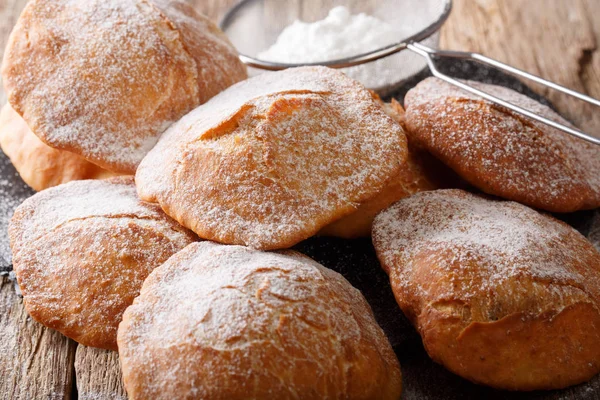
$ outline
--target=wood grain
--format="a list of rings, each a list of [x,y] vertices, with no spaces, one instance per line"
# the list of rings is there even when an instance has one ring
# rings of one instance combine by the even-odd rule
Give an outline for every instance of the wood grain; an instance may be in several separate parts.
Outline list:
[[[600,55],[597,48],[600,38],[600,0],[454,0],[454,11],[442,31],[442,48],[477,51],[600,99]],[[57,333],[47,329],[31,320],[7,278],[0,276],[0,399],[66,399],[75,393],[72,389],[75,374],[79,398],[87,399],[125,399],[116,353],[79,346]],[[600,114],[597,110],[538,87],[538,91],[553,101],[559,111],[590,132],[600,132]],[[12,27],[27,1],[23,0],[0,0],[0,57]],[[218,21],[236,0],[188,0],[200,11]],[[575,388],[556,393],[548,398],[574,399],[579,398],[600,399],[600,376],[584,389],[587,395],[582,398],[582,390]],[[407,384],[428,386],[440,376],[432,373],[428,365]],[[5,103],[5,93],[0,88],[0,105]],[[298,11],[308,18],[310,12],[301,7]],[[441,384],[440,395],[448,395]],[[274,5],[280,0],[268,0]],[[459,379],[450,375],[448,379]]]
[[[78,345],[75,360],[75,368],[78,396],[79,400],[98,400],[102,399],[121,400],[126,400],[127,396],[122,381],[122,377],[117,352],[93,348],[81,345]]]
[[[597,46],[600,41],[600,0],[526,0],[455,0],[451,16],[442,30],[441,47],[446,49],[475,51],[596,98],[600,98],[600,53]],[[581,128],[600,137],[600,112],[598,108],[556,92],[528,83],[533,88],[552,102],[559,111]]]
[[[0,399],[10,400],[51,399],[68,399],[71,393],[73,380],[73,363],[75,355],[76,343],[68,339],[57,332],[46,328],[32,320],[27,314],[20,298],[16,296],[12,283],[5,276],[0,279]]]
[[[229,8],[235,4],[239,2],[239,0],[184,0],[191,4],[200,12],[208,16],[218,23]]]

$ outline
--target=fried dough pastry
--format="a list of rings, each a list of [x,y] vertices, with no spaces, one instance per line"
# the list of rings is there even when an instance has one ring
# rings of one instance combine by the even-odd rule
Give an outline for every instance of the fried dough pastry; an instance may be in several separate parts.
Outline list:
[[[234,83],[246,78],[246,71],[235,50],[221,31],[205,17],[195,12],[192,7],[179,1],[153,0],[32,0],[27,5],[10,36],[3,63],[2,74],[10,105],[24,118],[31,129],[40,139],[52,147],[73,152],[110,171],[133,174],[138,164],[168,126],[195,107]]]
[[[512,390],[558,389],[583,382],[600,372],[600,254],[581,234],[566,224],[518,203],[485,198],[459,190],[440,190],[420,193],[400,201],[376,217],[373,229],[373,239],[379,260],[388,274],[398,304],[419,331],[428,354],[451,371],[476,383]]]
[[[399,171],[406,158],[406,139],[400,126],[388,116],[363,86],[338,71],[322,67],[307,67],[260,75],[229,88],[189,114],[169,129],[158,144],[141,163],[136,175],[137,191],[143,200],[158,202],[166,213],[203,238],[227,244],[241,244],[260,249],[287,248],[313,235],[326,225],[354,211],[358,205],[377,194]]]
[[[401,374],[397,358],[362,294],[339,274],[294,251],[263,252],[239,246],[229,246],[208,242],[199,242],[188,246],[154,271],[144,283],[140,295],[126,311],[118,331],[118,345],[125,386],[130,399],[320,399],[399,399],[401,391]]]
[[[75,180],[92,179],[102,179],[112,177],[117,175],[89,162],[76,154],[51,148],[41,141],[29,128],[25,121],[7,103],[0,112],[0,147],[9,158],[24,181],[35,190],[39,191]]]
[[[359,205],[355,212],[328,225],[319,232],[320,235],[347,238],[367,237],[371,235],[372,222],[377,214],[395,202],[418,192],[422,191],[448,187],[455,179],[451,178],[447,167],[439,161],[424,151],[416,148],[409,141],[407,159],[400,169],[399,173],[374,197]],[[394,99],[389,103],[385,103],[376,97],[387,114],[404,127],[404,108]]]
[[[556,212],[569,212],[600,207],[600,147],[594,145],[527,118],[461,90],[436,78],[427,78],[410,91],[405,98],[407,135],[418,145],[423,147],[449,166],[468,182],[485,192],[541,209]],[[562,124],[571,125],[549,108],[525,96],[506,88],[474,82],[469,82],[473,86]]]
[[[116,350],[116,332],[123,312],[138,294],[144,280],[152,270],[195,239],[194,235],[169,218],[155,205],[142,202],[137,198],[132,177],[120,177],[107,180],[76,181],[48,189],[33,196],[17,208],[9,226],[9,234],[13,258],[13,265],[24,299],[24,305],[33,319],[87,346]]]

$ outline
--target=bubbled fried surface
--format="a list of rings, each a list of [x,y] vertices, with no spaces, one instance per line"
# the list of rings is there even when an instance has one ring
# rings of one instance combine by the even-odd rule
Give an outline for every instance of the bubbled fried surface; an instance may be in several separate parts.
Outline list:
[[[262,399],[266,398],[289,399],[398,399],[401,391],[401,380],[398,362],[383,332],[376,323],[370,308],[361,294],[340,275],[323,267],[307,257],[292,251],[269,253],[238,246],[227,246],[209,242],[191,244],[153,272],[144,284],[140,295],[126,311],[118,333],[119,352],[127,392],[131,399]]]
[[[132,174],[143,157],[154,145],[164,130],[186,113],[218,92],[247,76],[233,48],[222,33],[208,19],[176,1],[118,0],[35,0],[28,3],[10,36],[3,63],[2,75],[10,104],[26,121],[34,133],[50,146],[76,153],[104,168],[116,172]]]
[[[585,381],[600,371],[600,254],[582,235],[569,226],[517,203],[489,199],[458,190],[438,190],[418,194],[398,202],[377,217],[374,224],[373,238],[378,257],[389,275],[392,288],[399,305],[419,331],[429,355],[452,371],[475,382],[503,389],[528,390],[561,388]]]
[[[324,226],[354,211],[360,203],[374,196],[399,170],[406,157],[406,139],[400,126],[387,115],[364,87],[337,71],[322,67],[311,67],[264,74],[233,86],[190,113],[167,131],[159,143],[142,162],[136,174],[136,182],[141,199],[159,203],[166,213],[204,238],[228,244],[242,244],[261,249],[287,248],[311,236]]]
[[[461,90],[436,78],[427,78],[409,91],[405,99],[406,113],[406,124],[409,137],[453,169],[465,180],[485,192],[537,208],[555,212],[569,212],[600,207],[600,147],[573,137],[556,129],[534,121]],[[508,88],[475,82],[468,82],[473,86],[547,118],[566,125],[571,125],[549,108]]]
[[[13,264],[28,313],[37,321],[85,345],[116,350],[116,333],[123,311],[130,305],[148,274],[172,255],[193,241],[195,236],[165,215],[157,206],[142,202],[137,198],[132,176],[102,180],[76,181],[49,189],[34,195],[17,208],[9,226]]]

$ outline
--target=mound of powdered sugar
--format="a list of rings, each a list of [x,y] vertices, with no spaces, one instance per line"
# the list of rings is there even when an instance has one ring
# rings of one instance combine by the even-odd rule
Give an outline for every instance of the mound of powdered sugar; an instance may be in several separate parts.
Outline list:
[[[343,6],[339,6],[330,10],[326,18],[311,23],[297,20],[283,30],[271,47],[258,54],[258,59],[286,63],[313,63],[343,59],[374,51],[396,43],[417,33],[421,27],[427,25],[427,17],[416,12],[411,24],[401,23],[390,23],[377,17],[361,13],[352,15],[349,9]],[[425,65],[423,59],[411,53],[405,52],[400,55],[390,56],[375,62],[343,69],[344,73],[364,84],[370,89],[381,90],[401,80],[406,71],[417,71]],[[397,58],[402,56],[402,62]]]

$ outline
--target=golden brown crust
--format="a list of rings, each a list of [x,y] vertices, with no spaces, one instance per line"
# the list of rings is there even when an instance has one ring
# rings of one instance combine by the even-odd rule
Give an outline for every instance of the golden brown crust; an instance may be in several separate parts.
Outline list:
[[[424,151],[416,148],[409,141],[407,159],[396,176],[391,179],[381,192],[364,203],[359,205],[355,212],[328,225],[320,231],[318,235],[350,238],[367,237],[371,235],[372,222],[377,214],[395,202],[421,191],[452,187],[457,181],[456,177],[451,177],[452,170]],[[375,97],[383,108],[385,112],[404,127],[404,108],[394,99],[389,103],[385,103],[376,95]]]
[[[410,139],[430,152],[457,172],[461,177],[485,192],[549,211],[566,212],[600,207],[600,148],[584,141],[572,137],[546,125],[535,122],[503,108],[469,94],[435,78],[428,78],[409,91],[406,97],[406,122]],[[565,120],[548,108],[507,88],[470,82],[475,86],[488,93],[498,96],[555,121],[569,125]]]
[[[416,327],[430,356],[453,372],[474,382],[508,390],[532,390],[561,388],[588,380],[600,371],[600,253],[574,229],[563,223],[517,203],[490,200],[458,190],[439,190],[421,193],[397,203],[377,217],[374,224],[373,238],[378,257],[388,274],[398,304]]]
[[[197,82],[200,97],[199,105],[204,103],[226,88],[247,78],[246,66],[240,62],[237,51],[233,47],[226,35],[209,19],[196,11],[192,5],[180,0],[150,0],[154,5],[162,11],[165,15],[176,27],[182,37],[182,41],[186,50],[195,61],[197,72]]]
[[[10,104],[25,120],[38,137],[52,147],[73,152],[111,171],[132,174],[143,157],[153,146],[166,127],[219,91],[246,77],[245,70],[236,56],[235,50],[211,22],[177,2],[157,1],[174,20],[170,19],[148,0],[33,0],[28,3],[11,34],[4,59],[2,73]],[[202,51],[193,56],[190,51]]]
[[[112,177],[117,175],[89,162],[76,154],[51,148],[41,141],[29,128],[24,120],[7,103],[0,112],[0,147],[9,158],[25,182],[37,192],[57,185],[75,180],[92,179],[103,179]]]
[[[433,190],[439,187],[424,174],[424,167],[422,160],[417,153],[412,153],[409,146],[408,157],[399,174],[391,179],[391,181],[373,198],[358,206],[355,212],[336,221],[326,226],[318,232],[320,236],[330,236],[353,239],[351,238],[367,237],[371,235],[372,224],[377,214],[397,201],[424,190]]]
[[[168,130],[158,144],[141,163],[136,175],[137,190],[142,199],[159,203],[166,213],[204,238],[228,244],[242,244],[262,249],[287,248],[313,235],[326,225],[355,210],[356,206],[380,191],[388,180],[397,173],[406,156],[406,142],[401,127],[386,115],[364,87],[337,71],[320,67],[295,69],[261,75],[233,86],[190,113]]]
[[[104,181],[94,180],[71,182],[36,194],[17,208],[9,226],[14,269],[23,294],[25,307],[33,319],[85,345],[116,350],[116,331],[123,312],[132,302],[147,275],[174,253],[193,241],[195,237],[166,216],[156,206],[138,201],[132,177],[119,177]]]
[[[370,308],[363,296],[340,275],[293,251],[266,253],[239,246],[226,246],[208,242],[201,242],[190,245],[170,259],[148,277],[139,296],[125,313],[118,334],[119,352],[125,385],[130,399],[298,399],[399,399],[401,391],[401,376],[398,361],[382,330],[377,325]]]

